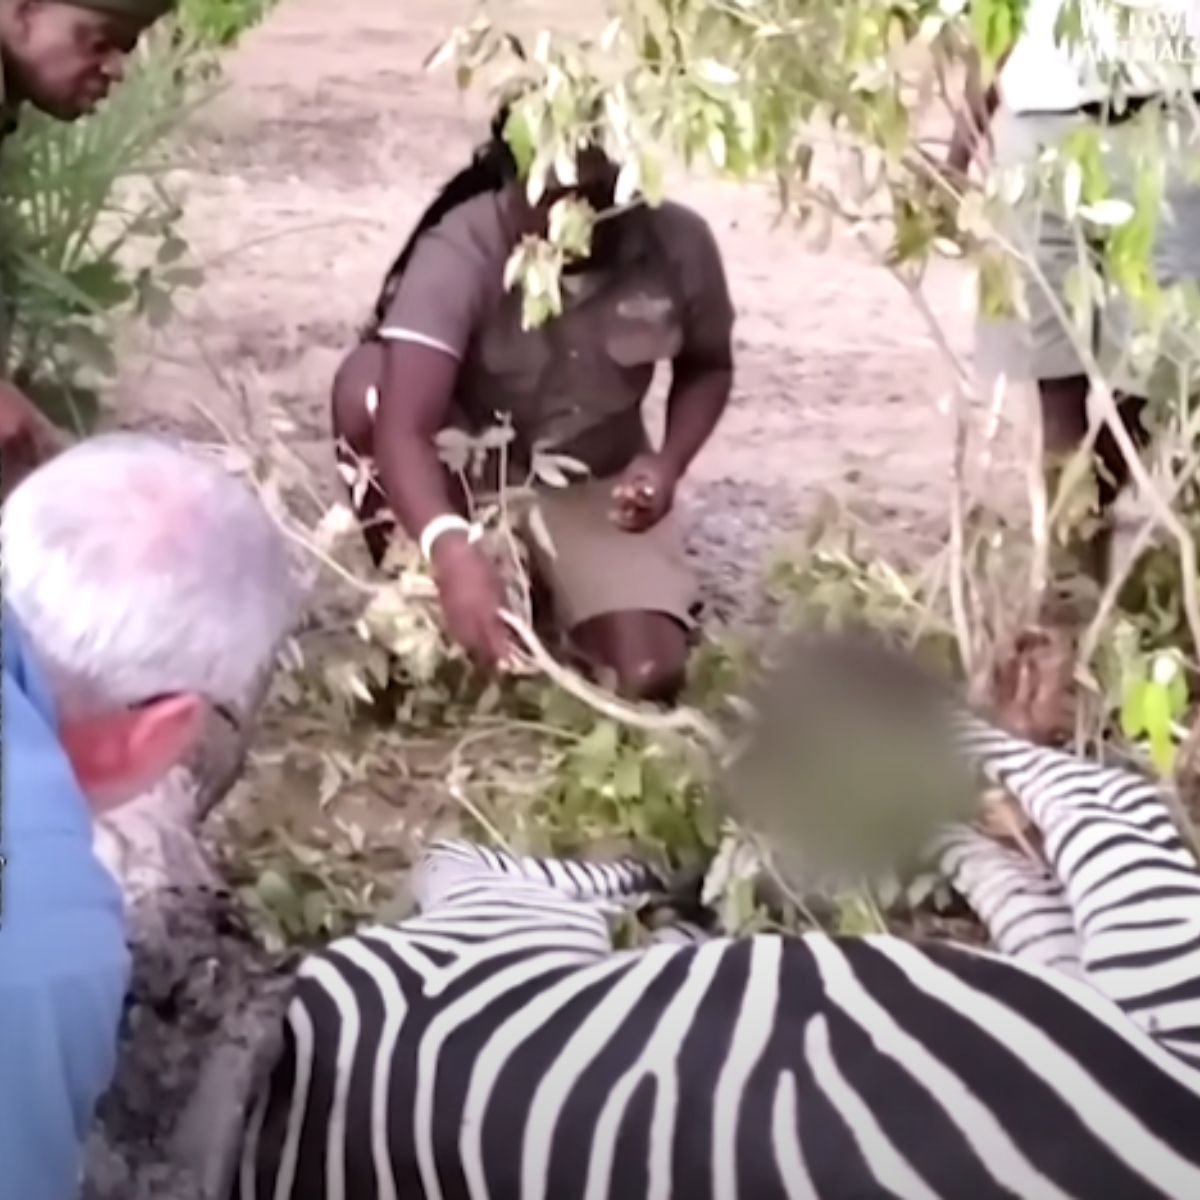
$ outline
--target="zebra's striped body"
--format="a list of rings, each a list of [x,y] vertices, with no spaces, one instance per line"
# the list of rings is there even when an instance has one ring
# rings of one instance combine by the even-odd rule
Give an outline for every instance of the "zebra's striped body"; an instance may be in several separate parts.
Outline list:
[[[1043,834],[1054,877],[967,831],[949,831],[939,849],[946,871],[987,923],[1001,954],[886,937],[766,936],[613,953],[597,903],[652,890],[660,883],[638,867],[539,864],[456,843],[432,848],[417,875],[422,915],[397,927],[367,929],[306,962],[289,1012],[285,1051],[252,1117],[237,1194],[240,1200],[483,1200],[726,1200],[776,1197],[1063,1198],[1200,1197],[1200,1073],[1194,1064],[1200,1026],[1200,876],[1153,787],[1128,773],[1091,766],[966,721],[963,746],[1016,795]]]

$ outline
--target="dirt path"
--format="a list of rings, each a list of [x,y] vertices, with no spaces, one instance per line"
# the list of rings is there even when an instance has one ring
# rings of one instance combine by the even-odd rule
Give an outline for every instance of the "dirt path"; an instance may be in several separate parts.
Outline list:
[[[189,236],[208,269],[207,283],[165,340],[132,348],[120,391],[122,421],[180,426],[208,438],[196,401],[229,418],[230,402],[214,381],[213,364],[258,407],[273,398],[296,424],[290,437],[334,495],[328,444],[327,387],[393,253],[436,188],[462,163],[485,127],[485,98],[461,99],[449,74],[425,75],[421,60],[467,7],[428,0],[363,0],[350,10],[318,0],[284,0],[281,7],[229,62],[229,89],[195,122],[179,179],[186,188]],[[685,196],[709,218],[724,251],[739,314],[737,395],[723,425],[695,467],[686,492],[692,541],[718,613],[750,612],[759,563],[777,538],[811,512],[821,488],[854,500],[888,538],[938,530],[944,508],[950,430],[935,406],[950,377],[918,316],[886,273],[843,244],[820,254],[808,252],[792,228],[773,228],[769,195],[715,183],[689,181]],[[929,288],[930,301],[961,350],[969,348],[970,330],[956,273],[944,269]],[[513,6],[529,23],[562,19],[565,0]]]

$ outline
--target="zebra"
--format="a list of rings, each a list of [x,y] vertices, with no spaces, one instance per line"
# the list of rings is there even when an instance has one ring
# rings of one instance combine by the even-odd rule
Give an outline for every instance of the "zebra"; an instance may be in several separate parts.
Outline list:
[[[668,881],[635,860],[600,864],[527,858],[457,840],[431,844],[414,872],[418,915],[398,924],[368,926],[312,955],[301,966],[277,1062],[250,1109],[233,1195],[238,1200],[618,1200],[902,1197],[1043,1200],[1200,1196],[1200,872],[1155,784],[1130,769],[1096,765],[1005,733],[971,713],[953,726],[960,745],[986,778],[1010,792],[1042,836],[1048,868],[966,827],[940,830],[933,854],[991,934],[992,949],[884,935],[762,934],[744,938],[685,936],[614,952],[606,915],[669,890]]]

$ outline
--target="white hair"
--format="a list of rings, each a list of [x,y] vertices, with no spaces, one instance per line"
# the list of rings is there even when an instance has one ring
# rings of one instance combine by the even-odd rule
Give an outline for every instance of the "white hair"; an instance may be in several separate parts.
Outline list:
[[[13,491],[0,514],[4,598],[22,624],[62,714],[86,715],[176,692],[197,692],[211,701],[240,709],[271,669],[275,653],[296,619],[299,598],[282,534],[251,489],[222,468],[158,437],[118,432],[85,439],[36,470]]]

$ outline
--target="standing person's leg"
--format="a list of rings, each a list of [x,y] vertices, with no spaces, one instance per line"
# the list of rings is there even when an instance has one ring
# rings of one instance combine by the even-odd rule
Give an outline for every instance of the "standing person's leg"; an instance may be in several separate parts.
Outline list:
[[[1049,494],[1054,495],[1062,470],[1084,441],[1089,425],[1089,385],[1086,375],[1079,374],[1057,379],[1038,379],[1039,404],[1043,435],[1043,467]],[[1074,557],[1086,574],[1098,582],[1106,576],[1112,533],[1112,506],[1129,482],[1130,469],[1124,454],[1110,428],[1106,424],[1097,435],[1093,447],[1097,526],[1089,537],[1079,538]],[[1117,395],[1117,407],[1124,426],[1139,449],[1146,444],[1148,434],[1141,421],[1146,402],[1138,397]]]
[[[1050,200],[1028,198],[1018,203],[1009,237],[1036,270],[1026,280],[1027,320],[1006,326],[987,323],[980,332],[983,347],[992,350],[992,370],[1002,370],[1012,378],[1031,378],[1037,381],[1043,449],[1043,470],[1051,496],[1056,491],[1063,467],[1083,443],[1089,426],[1089,384],[1076,342],[1081,339],[1097,352],[1103,366],[1113,361],[1121,341],[1120,322],[1110,314],[1084,313],[1073,329],[1063,323],[1076,318],[1068,299],[1071,276],[1082,264],[1075,230]],[[1067,555],[1069,565],[1099,582],[1106,573],[1112,506],[1129,479],[1128,464],[1108,426],[1099,431],[1093,449],[1097,509],[1094,529],[1073,539]],[[1044,149],[1058,142],[1084,119],[1071,115],[1032,115],[1001,112],[995,124],[996,161],[1000,169],[1031,168]],[[1123,423],[1140,446],[1147,438],[1139,420],[1145,403],[1133,396],[1117,397]]]
[[[595,673],[612,675],[617,691],[632,699],[668,703],[674,700],[685,682],[696,595],[696,582],[687,561],[679,525],[674,513],[645,533],[626,533],[615,526],[609,517],[612,481],[589,480],[564,489],[540,488],[539,508],[554,549],[552,554],[534,540],[532,547],[538,568],[552,595],[556,620],[569,633],[575,648]]]
[[[1132,361],[1138,330],[1129,302],[1121,297],[1110,298],[1100,319],[1095,341],[1097,358],[1113,389],[1121,424],[1138,450],[1144,450],[1152,439],[1147,420],[1150,394],[1177,395],[1183,382],[1178,365],[1188,374],[1194,361],[1194,325],[1190,317],[1168,321],[1161,330],[1155,362]],[[1200,150],[1200,140],[1189,125],[1180,137],[1186,144],[1180,147],[1164,135],[1161,144],[1166,172],[1150,264],[1155,283],[1165,289],[1186,281],[1200,282],[1200,184],[1194,177],[1194,158]],[[1107,568],[1108,548],[1113,535],[1112,505],[1131,480],[1131,466],[1108,424],[1100,429],[1094,445],[1100,525],[1096,539]],[[1137,119],[1105,130],[1105,165],[1115,194],[1132,200],[1137,184],[1143,135]]]

